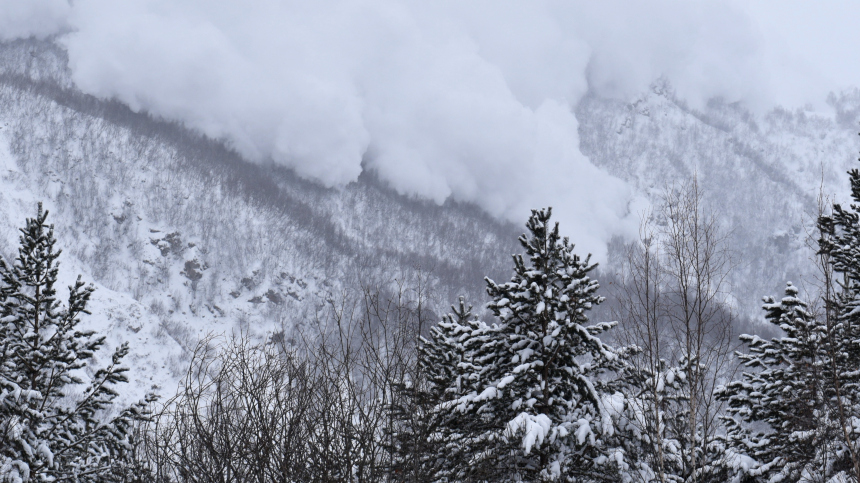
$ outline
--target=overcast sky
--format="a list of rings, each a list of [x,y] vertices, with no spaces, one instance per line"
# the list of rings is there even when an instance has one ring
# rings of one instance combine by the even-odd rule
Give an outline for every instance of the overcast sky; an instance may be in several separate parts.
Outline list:
[[[566,1],[462,0],[74,0],[0,0],[0,39],[54,35],[68,50],[72,75],[79,89],[99,97],[119,99],[134,108],[173,120],[225,141],[251,161],[280,163],[330,187],[354,181],[362,169],[373,169],[400,192],[443,201],[448,197],[473,202],[498,216],[521,224],[529,208],[551,204],[581,248],[598,252],[609,235],[631,229],[638,219],[632,193],[625,184],[596,168],[578,151],[577,120],[570,110],[590,88],[602,95],[628,98],[644,91],[657,77],[668,79],[680,96],[695,107],[716,96],[745,103],[758,113],[777,105],[825,110],[827,93],[853,87],[860,76],[860,2],[824,1],[570,0]]]

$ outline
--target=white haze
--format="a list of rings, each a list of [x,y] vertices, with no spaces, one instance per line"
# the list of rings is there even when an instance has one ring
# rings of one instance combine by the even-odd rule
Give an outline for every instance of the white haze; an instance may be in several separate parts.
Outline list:
[[[39,38],[43,38],[64,31],[71,8],[67,0],[0,0],[0,40],[12,40],[17,38],[34,36]]]
[[[68,50],[73,79],[81,90],[102,98],[111,98],[226,141],[249,160],[287,165],[303,176],[333,187],[355,180],[363,169],[371,169],[398,191],[442,202],[448,198],[476,203],[496,216],[521,223],[529,208],[551,205],[580,248],[600,253],[609,235],[630,232],[637,220],[635,195],[624,183],[595,167],[579,150],[578,123],[570,108],[588,91],[624,98],[643,92],[656,78],[667,78],[680,97],[697,107],[714,97],[744,102],[760,111],[774,105],[821,105],[828,91],[855,84],[857,11],[837,4],[776,1],[755,3],[676,0],[621,1],[399,0],[75,0],[71,5],[62,1],[0,0],[0,39],[55,33]]]

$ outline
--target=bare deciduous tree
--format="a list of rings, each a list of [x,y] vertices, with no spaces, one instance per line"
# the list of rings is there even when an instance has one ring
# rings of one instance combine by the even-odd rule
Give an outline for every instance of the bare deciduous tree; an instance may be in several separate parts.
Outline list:
[[[721,230],[716,218],[704,207],[702,194],[695,178],[686,184],[666,188],[661,205],[656,213],[643,215],[638,240],[628,246],[623,258],[621,280],[615,292],[617,303],[616,314],[623,325],[617,340],[625,345],[638,347],[639,353],[630,358],[638,378],[639,390],[631,399],[640,429],[647,437],[647,459],[660,482],[672,481],[678,477],[691,482],[702,481],[704,473],[713,471],[716,455],[709,453],[717,435],[722,404],[713,396],[714,389],[734,372],[733,350],[736,346],[733,330],[734,316],[728,302],[728,279],[731,263],[727,237]]]
[[[390,440],[397,422],[389,410],[400,393],[396,388],[415,376],[415,343],[427,316],[422,285],[411,291],[403,283],[388,287],[365,287],[358,297],[330,297],[312,322],[290,337],[267,343],[254,342],[248,335],[204,339],[193,349],[190,366],[175,396],[164,403],[154,418],[141,431],[138,448],[139,467],[152,473],[152,479],[161,482],[203,483],[226,482],[376,482],[385,480],[391,469]]]
[[[733,351],[737,344],[733,330],[734,315],[725,302],[728,294],[727,279],[731,264],[726,235],[721,231],[715,216],[704,208],[698,181],[694,178],[685,185],[667,190],[664,199],[665,226],[662,241],[671,307],[668,313],[675,341],[680,345],[681,355],[686,361],[686,379],[689,390],[689,418],[687,428],[689,446],[683,449],[686,472],[693,483],[699,481],[699,476],[709,463],[706,458],[709,446],[716,435],[721,403],[714,397],[714,389],[732,375],[734,363]]]
[[[622,325],[615,338],[623,345],[638,349],[628,358],[636,380],[632,385],[638,390],[628,398],[634,414],[641,415],[633,420],[642,434],[646,435],[646,447],[639,450],[650,454],[643,455],[662,483],[667,481],[667,459],[664,453],[667,405],[671,402],[666,400],[664,372],[672,358],[673,351],[666,321],[664,295],[666,275],[661,263],[658,238],[653,225],[653,218],[647,213],[642,215],[638,241],[626,245],[621,266],[620,279],[615,291],[616,305],[613,313]]]

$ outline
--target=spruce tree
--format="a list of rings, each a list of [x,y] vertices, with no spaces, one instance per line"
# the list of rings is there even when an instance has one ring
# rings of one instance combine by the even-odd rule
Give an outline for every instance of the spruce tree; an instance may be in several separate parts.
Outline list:
[[[683,451],[687,434],[686,428],[689,417],[688,395],[689,389],[686,379],[688,361],[684,358],[676,365],[670,365],[665,359],[660,359],[653,369],[645,365],[628,363],[638,354],[635,347],[619,349],[623,359],[628,361],[613,382],[617,387],[616,392],[625,396],[623,409],[616,417],[616,434],[611,439],[617,447],[624,448],[625,464],[620,468],[625,481],[656,482],[675,482],[684,481]]]
[[[608,448],[603,438],[613,432],[612,415],[604,408],[602,374],[618,369],[619,359],[615,351],[597,337],[613,325],[608,323],[589,325],[587,311],[603,300],[596,293],[599,284],[588,277],[595,265],[573,253],[574,246],[559,234],[558,224],[550,225],[551,209],[533,211],[526,225],[529,232],[519,238],[526,254],[514,256],[514,274],[510,282],[499,284],[487,278],[488,293],[492,299],[488,307],[499,321],[492,328],[469,337],[475,352],[470,355],[469,375],[460,376],[475,388],[447,402],[446,406],[461,423],[467,464],[457,479],[471,481],[578,481],[616,478],[615,468],[623,459],[623,454]]]
[[[806,303],[798,297],[798,289],[788,282],[783,299],[777,303],[772,297],[765,297],[766,320],[785,334],[781,337],[766,340],[757,336],[744,334],[740,338],[747,345],[748,352],[737,354],[746,370],[741,378],[717,390],[717,398],[727,402],[726,415],[722,418],[726,428],[726,462],[737,479],[746,478],[764,482],[801,481],[804,475],[826,475],[827,468],[815,464],[816,452],[827,445],[827,439],[834,435],[827,431],[828,417],[825,397],[827,382],[825,377],[827,358],[825,350],[826,329],[809,311]]]
[[[848,171],[853,202],[847,208],[835,203],[830,214],[818,218],[819,240],[819,256],[823,258],[832,270],[833,280],[826,280],[825,301],[826,348],[828,358],[825,376],[829,386],[825,397],[838,434],[831,442],[835,448],[830,465],[853,477],[855,481],[860,480],[860,426],[860,373],[860,294],[860,170],[854,169]]]
[[[823,295],[824,309],[819,318],[813,317],[790,284],[781,303],[766,299],[767,320],[786,332],[784,337],[767,341],[754,336],[743,336],[750,353],[741,355],[741,361],[752,370],[720,390],[717,395],[728,403],[726,426],[727,462],[739,480],[743,477],[757,481],[857,481],[860,477],[860,428],[860,330],[860,188],[860,171],[854,169],[849,172],[853,202],[847,207],[834,203],[831,214],[818,217],[818,255],[823,274]]]
[[[450,468],[455,467],[463,448],[457,420],[450,417],[450,413],[439,410],[439,404],[447,399],[458,397],[469,385],[462,377],[468,373],[471,336],[484,326],[471,314],[472,307],[466,305],[464,297],[460,297],[458,306],[451,306],[452,312],[445,315],[438,324],[429,329],[429,338],[419,338],[417,369],[413,379],[395,386],[395,393],[399,396],[391,408],[392,416],[395,420],[394,433],[390,437],[392,444],[392,480],[417,482],[444,481],[453,474]]]
[[[67,304],[63,306],[57,297],[58,256],[52,227],[45,224],[48,213],[39,203],[37,217],[26,220],[26,226],[22,228],[17,258],[10,265],[0,258],[0,436],[0,478],[4,481],[110,481],[125,455],[132,424],[144,416],[142,403],[122,410],[108,419],[118,393],[115,386],[128,381],[120,361],[128,352],[128,345],[123,345],[115,351],[108,366],[95,371],[85,385],[83,375],[106,340],[78,327],[81,315],[89,313],[86,307],[94,289],[84,285],[80,278],[70,287]]]

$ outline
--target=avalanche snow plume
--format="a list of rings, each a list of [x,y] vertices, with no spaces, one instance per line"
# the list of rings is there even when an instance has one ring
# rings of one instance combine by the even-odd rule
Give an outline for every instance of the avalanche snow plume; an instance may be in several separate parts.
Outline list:
[[[401,193],[442,201],[449,198],[475,203],[497,216],[520,223],[529,208],[556,205],[557,216],[582,249],[601,253],[608,237],[633,230],[641,203],[627,183],[595,166],[579,149],[579,122],[571,110],[587,92],[623,97],[638,94],[658,77],[667,79],[680,97],[696,107],[715,97],[767,107],[778,101],[795,105],[823,100],[829,89],[840,87],[857,72],[853,62],[838,62],[851,43],[840,44],[855,23],[845,12],[788,2],[767,2],[753,6],[731,1],[650,0],[643,2],[603,1],[497,1],[323,0],[308,2],[289,0],[133,0],[118,2],[111,0],[0,0],[0,39],[54,34],[68,50],[70,70],[77,88],[100,98],[121,100],[135,110],[182,123],[213,138],[222,139],[249,160],[284,165],[329,187],[353,182],[363,170],[371,170]],[[792,32],[814,33],[826,28],[833,45],[799,44]],[[776,20],[770,13],[776,8],[786,13]]]

